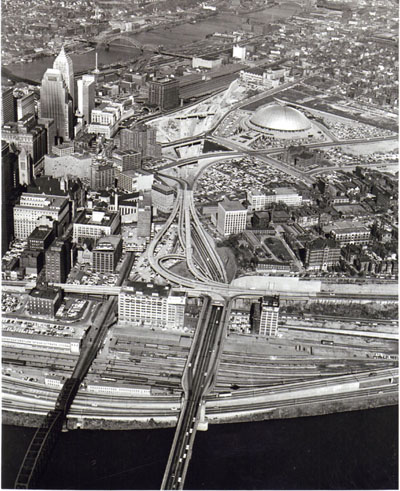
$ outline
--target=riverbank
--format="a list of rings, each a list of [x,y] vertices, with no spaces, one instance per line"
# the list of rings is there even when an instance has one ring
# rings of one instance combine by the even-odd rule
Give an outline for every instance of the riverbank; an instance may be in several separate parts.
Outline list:
[[[227,13],[219,13],[215,15],[213,14],[204,19],[200,19],[194,24],[184,22],[170,27],[158,26],[130,36],[144,46],[157,46],[162,45],[166,49],[172,49],[177,46],[188,45],[194,42],[203,40],[216,32],[231,32],[240,29],[243,22],[243,17]],[[29,63],[20,63],[8,64],[6,68],[15,76],[35,81],[39,84],[46,69],[52,67],[54,56],[45,56],[36,59]],[[113,46],[111,42],[109,50],[104,46],[97,46],[98,60],[99,64],[104,65],[119,62],[126,62],[140,56],[140,50],[132,47]],[[255,11],[249,11],[245,18],[256,19],[268,24],[282,18],[292,17],[296,10],[295,6],[273,6]],[[95,51],[91,49],[83,54],[71,53],[75,73],[92,70],[95,66]]]
[[[219,424],[242,423],[280,419],[291,419],[295,418],[319,416],[337,413],[373,409],[398,405],[398,397],[393,394],[386,394],[373,397],[369,397],[322,403],[300,404],[283,408],[250,412],[245,414],[231,413],[207,416],[207,420],[210,425]],[[127,431],[125,430],[170,428],[176,426],[176,418],[166,418],[134,419],[125,421],[103,418],[83,418],[68,417],[67,430],[79,429],[86,430]],[[2,423],[6,425],[35,428],[39,427],[45,416],[36,415],[29,413],[14,413],[3,409],[2,414]]]

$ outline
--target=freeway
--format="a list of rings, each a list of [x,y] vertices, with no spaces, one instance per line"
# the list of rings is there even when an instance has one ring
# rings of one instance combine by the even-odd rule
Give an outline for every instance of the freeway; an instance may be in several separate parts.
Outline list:
[[[162,177],[177,181],[181,188],[176,201],[176,205],[173,210],[174,216],[178,216],[178,233],[179,239],[186,255],[186,260],[189,270],[198,281],[205,283],[219,283],[219,281],[226,282],[227,278],[225,270],[221,259],[214,249],[202,228],[200,221],[198,218],[193,199],[193,192],[189,187],[188,181],[184,179],[171,176],[167,174],[157,173]],[[208,271],[207,275],[204,274],[195,266],[192,251],[192,244],[194,245],[199,255],[203,261],[203,265]],[[172,221],[168,227],[172,225]],[[158,264],[161,264],[159,259]]]
[[[184,482],[191,454],[203,402],[203,397],[209,386],[207,377],[211,360],[215,357],[216,344],[220,338],[220,323],[222,319],[223,307],[213,304],[206,318],[206,328],[202,329],[199,324],[197,330],[201,332],[196,340],[196,344],[188,363],[187,390],[170,454],[161,489],[182,489]]]

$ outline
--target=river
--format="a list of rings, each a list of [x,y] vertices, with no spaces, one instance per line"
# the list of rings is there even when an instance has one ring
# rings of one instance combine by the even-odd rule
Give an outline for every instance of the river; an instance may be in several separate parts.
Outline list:
[[[137,34],[132,36],[144,44],[162,45],[166,48],[171,48],[203,39],[208,34],[216,32],[229,32],[239,28],[243,21],[243,17],[224,14],[217,15],[193,24],[182,24],[169,29],[159,28]],[[23,64],[19,63],[7,65],[7,68],[15,75],[40,82],[47,68],[52,67],[55,57],[43,57],[32,62]],[[109,52],[103,47],[98,48],[98,54],[99,64],[105,65],[136,58],[141,51],[134,48],[122,48],[111,45]],[[280,7],[272,7],[259,12],[250,13],[247,17],[263,21],[266,23],[293,15],[296,9],[287,5]],[[95,50],[82,54],[71,54],[75,72],[93,69],[95,65]]]
[[[208,432],[198,432],[184,489],[252,489],[256,490],[269,489],[398,489],[398,406],[312,417],[210,426]],[[114,490],[159,489],[174,433],[173,428],[156,430],[102,431],[77,430],[61,434],[46,471],[40,483],[40,489],[103,489]],[[34,430],[4,425],[2,437],[2,488],[12,488],[20,464]]]

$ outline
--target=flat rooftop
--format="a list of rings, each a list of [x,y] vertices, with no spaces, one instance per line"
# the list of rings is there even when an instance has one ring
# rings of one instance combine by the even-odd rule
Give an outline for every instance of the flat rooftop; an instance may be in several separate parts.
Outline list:
[[[15,206],[26,208],[38,208],[49,209],[62,208],[69,202],[65,196],[58,196],[41,194],[29,193],[23,193],[18,204]]]
[[[28,241],[30,239],[44,240],[47,237],[52,233],[52,229],[45,227],[36,227],[28,237]]]
[[[101,237],[99,240],[94,250],[95,251],[115,250],[118,246],[122,239],[121,236],[117,235],[109,235],[111,236]]]
[[[151,296],[168,297],[170,290],[170,286],[163,286],[150,283],[133,281],[128,281],[123,287],[123,291],[127,292],[131,291],[133,293],[140,293],[146,296]]]
[[[247,211],[239,201],[227,200],[225,200],[218,203],[221,205],[225,211]]]
[[[102,211],[94,210],[83,210],[77,217],[74,224],[93,225],[98,225],[109,226],[114,220],[119,213],[113,212]]]
[[[46,299],[50,300],[54,300],[59,294],[61,290],[60,289],[50,288],[37,288],[35,287],[30,291],[29,295],[30,297]]]

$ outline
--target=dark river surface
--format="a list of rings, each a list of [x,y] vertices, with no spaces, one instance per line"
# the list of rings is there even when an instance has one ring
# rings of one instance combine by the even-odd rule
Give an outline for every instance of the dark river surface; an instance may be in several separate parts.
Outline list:
[[[233,15],[217,14],[217,15],[193,24],[183,24],[166,29],[164,27],[137,34],[132,36],[144,44],[162,45],[166,48],[171,48],[199,40],[204,39],[206,35],[216,32],[230,32],[240,27],[244,18]],[[44,57],[29,63],[23,64],[19,63],[7,65],[8,69],[15,75],[37,81],[41,80],[47,68],[52,67],[55,57]],[[109,52],[103,47],[98,47],[98,63],[105,65],[120,61],[124,62],[136,58],[141,51],[135,48],[122,48],[111,45]],[[296,9],[290,6],[272,7],[259,12],[255,12],[248,15],[249,18],[261,20],[266,23],[293,15]],[[95,50],[82,54],[71,54],[75,72],[93,69],[95,65]]]
[[[258,490],[333,489],[398,489],[398,406],[334,414],[324,416],[221,425],[210,425],[208,431],[197,433],[192,457],[184,489],[220,489],[227,490],[250,489]],[[174,429],[157,429],[155,430],[105,431],[78,430],[62,433],[40,484],[41,489],[99,489],[118,490],[159,489],[174,433]],[[2,440],[2,488],[11,488],[34,429],[3,425]]]

